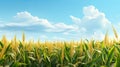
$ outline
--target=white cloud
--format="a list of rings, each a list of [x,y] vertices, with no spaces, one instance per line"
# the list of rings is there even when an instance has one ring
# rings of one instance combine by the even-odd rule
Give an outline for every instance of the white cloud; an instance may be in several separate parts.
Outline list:
[[[55,27],[53,28],[45,30],[48,32],[65,32],[66,30],[66,32],[70,31],[74,31],[77,30],[77,27],[76,27],[72,25],[67,25],[63,23],[59,23],[52,25]]]
[[[105,26],[107,26],[105,25],[111,22],[106,18],[106,17],[104,13],[99,11],[98,9],[93,6],[87,6],[89,7],[84,7],[83,11],[85,16],[84,19],[87,20],[95,20],[96,22],[96,23],[100,23],[100,25],[104,27]],[[97,22],[97,21],[98,21],[99,22]]]
[[[107,30],[105,29],[109,27],[111,23],[106,17],[104,13],[100,11],[96,8],[93,6],[91,5],[83,8],[83,12],[84,16],[82,18],[78,18],[74,16],[70,16],[73,22],[78,23],[76,22],[77,20],[79,24],[77,24],[80,30],[83,30],[87,33],[85,34],[86,36],[89,35],[93,36],[93,34],[96,36],[102,36],[102,34],[101,33],[97,33],[95,32],[99,31],[103,32]]]
[[[20,21],[22,20],[27,23],[22,23],[23,26],[23,24],[26,25],[31,25],[32,24],[41,25],[47,28],[46,31],[49,32],[61,32],[67,30],[74,30],[74,27],[71,25],[67,25],[63,23],[59,23],[53,24],[49,21],[46,19],[39,18],[36,16],[32,16],[29,12],[25,11],[26,12],[22,12],[16,13],[18,14],[14,17],[18,19],[16,20],[20,20]],[[17,23],[13,24],[14,25],[22,25],[19,23],[15,24]]]
[[[32,16],[31,13],[30,13],[26,11],[22,12],[17,13],[17,14],[18,15],[14,16],[16,20],[17,18],[17,23],[18,21],[23,22],[25,22],[21,24],[24,24],[25,23],[29,25],[33,24],[37,24],[42,25],[46,27],[53,27],[51,23],[46,19],[39,18],[36,16]],[[19,24],[19,23],[18,22],[18,24]]]
[[[93,6],[91,5],[92,6],[88,6],[83,8],[83,12],[86,18],[87,17],[90,19],[96,18],[98,16],[104,13],[99,12],[99,10]]]
[[[105,27],[106,25],[107,24],[111,22],[106,18],[104,13],[99,11],[98,9],[93,6],[87,6],[89,7],[84,7],[83,10],[84,16],[82,21],[84,22],[91,21],[93,21],[93,23],[98,23],[95,25],[101,25],[99,26]],[[89,23],[91,22],[87,22]]]
[[[62,33],[66,31],[67,31],[71,32],[76,30],[78,28],[72,25],[68,25],[64,23],[59,23],[53,24],[49,21],[47,19],[41,18],[40,18],[36,16],[30,15],[32,14],[26,11],[22,12],[18,12],[16,16],[14,16],[15,21],[11,23],[11,22],[8,23],[3,25],[3,28],[1,25],[1,29],[3,29],[11,31],[30,31],[34,32],[32,31],[36,32],[34,31],[41,32],[45,32],[54,33],[55,32]]]
[[[26,20],[32,22],[33,21],[37,21],[35,22],[39,21],[39,18],[35,16],[32,16],[31,13],[30,13],[26,11],[22,12],[18,12],[16,16],[13,17],[17,18],[19,21],[19,19],[22,20]]]
[[[71,20],[77,24],[79,24],[81,21],[81,19],[73,16],[71,14],[70,18],[73,19]]]

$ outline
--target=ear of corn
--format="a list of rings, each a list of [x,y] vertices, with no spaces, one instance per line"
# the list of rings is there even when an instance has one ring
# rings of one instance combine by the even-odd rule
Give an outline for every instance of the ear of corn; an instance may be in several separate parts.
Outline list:
[[[116,30],[112,24],[112,28],[116,39],[118,39],[118,35]]]
[[[104,38],[104,42],[103,46],[105,46],[109,44],[109,40],[108,31],[107,31]]]

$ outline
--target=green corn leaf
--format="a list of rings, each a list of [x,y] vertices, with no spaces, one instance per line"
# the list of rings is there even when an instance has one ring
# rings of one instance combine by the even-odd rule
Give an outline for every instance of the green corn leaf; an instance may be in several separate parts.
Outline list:
[[[120,67],[120,53],[117,58],[116,56],[116,60],[115,65],[114,67]]]
[[[16,67],[25,66],[28,64],[24,63],[18,62],[14,62],[10,65],[8,66],[12,67]]]
[[[0,45],[3,49],[4,46],[0,40]]]
[[[120,53],[120,49],[118,44],[117,46],[115,43],[115,46],[118,52]]]
[[[108,55],[108,59],[106,63],[107,66],[109,67],[114,55],[114,51],[115,47],[113,46],[109,51]]]

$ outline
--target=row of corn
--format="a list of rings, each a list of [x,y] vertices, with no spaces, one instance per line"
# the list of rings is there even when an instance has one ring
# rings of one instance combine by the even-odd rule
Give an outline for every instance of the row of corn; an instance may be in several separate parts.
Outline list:
[[[25,36],[23,33],[22,41],[17,40],[16,37],[16,35],[10,42],[10,40],[8,41],[4,35],[0,42],[0,67],[120,67],[120,42],[119,42],[117,33],[115,29],[113,27],[114,35],[115,33],[115,37],[114,39],[110,39],[108,36],[107,32],[103,41],[89,40],[71,41],[68,42],[64,41],[56,41],[52,42],[48,41],[43,42],[39,41],[35,42],[33,40],[27,41],[25,40]]]

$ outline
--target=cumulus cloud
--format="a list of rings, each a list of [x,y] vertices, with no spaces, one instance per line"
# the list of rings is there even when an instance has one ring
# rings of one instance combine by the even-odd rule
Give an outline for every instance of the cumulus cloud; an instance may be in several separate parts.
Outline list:
[[[100,29],[106,27],[108,23],[109,25],[110,23],[110,21],[106,18],[104,13],[99,11],[98,9],[93,6],[88,6],[83,8],[83,12],[84,16],[82,17],[81,21],[82,22],[78,24],[80,25],[80,26],[85,28],[89,30],[90,29],[91,30],[95,29],[99,29],[100,27]],[[72,16],[73,17],[78,19],[75,19],[72,18],[72,20],[76,22],[76,21],[80,22],[77,20],[79,19],[80,21],[80,18],[79,18]],[[71,17],[71,16],[70,16],[70,17]]]
[[[111,22],[106,18],[106,17],[104,13],[99,11],[98,9],[93,6],[87,6],[89,7],[84,7],[83,10],[84,15],[83,20],[83,22],[90,23],[94,23],[92,24],[96,23],[96,25],[99,25],[101,27],[105,27],[106,25],[107,24]],[[92,22],[87,22],[90,21]]]
[[[98,32],[98,30],[102,32],[103,32],[104,29],[104,32],[106,27],[107,29],[109,25],[110,27],[111,22],[107,19],[104,13],[100,11],[96,8],[93,6],[91,5],[83,8],[83,12],[84,16],[82,18],[78,18],[74,16],[70,16],[70,18],[71,18],[73,22],[77,23],[77,24],[79,27],[79,29],[83,28],[85,30],[86,34],[86,36],[91,34],[91,36],[95,35],[96,36],[102,36],[102,33],[96,33],[97,30]]]
[[[22,24],[26,24],[25,23],[29,25],[33,24],[37,24],[47,27],[52,27],[52,23],[51,25],[47,19],[38,18],[37,16],[32,16],[31,13],[30,13],[26,11],[22,12],[17,13],[17,15],[13,17],[16,19],[17,19],[17,21],[21,22],[25,22]]]
[[[22,12],[18,12],[16,16],[14,16],[15,19],[21,21],[19,22],[23,21],[24,23],[24,21],[33,22],[38,22],[40,19],[36,16],[32,16],[31,13],[30,13],[26,11]]]

